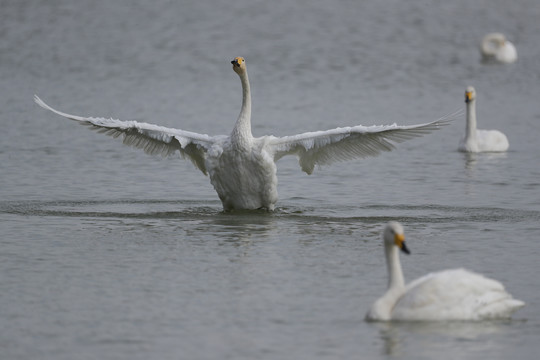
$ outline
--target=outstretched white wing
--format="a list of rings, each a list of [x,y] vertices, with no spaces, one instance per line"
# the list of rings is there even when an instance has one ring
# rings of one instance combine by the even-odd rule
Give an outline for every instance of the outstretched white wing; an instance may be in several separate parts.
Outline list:
[[[205,165],[205,154],[215,141],[216,138],[207,135],[145,123],[134,121],[123,121],[110,118],[83,117],[64,113],[54,109],[41,100],[37,95],[33,98],[38,105],[59,115],[78,122],[100,132],[116,138],[124,134],[123,143],[143,150],[147,153],[152,155],[159,154],[166,156],[171,154],[178,150],[182,156],[190,159],[203,173],[207,173]]]
[[[339,128],[325,131],[310,132],[296,135],[269,139],[268,144],[273,151],[275,161],[286,155],[295,154],[299,159],[299,163],[303,171],[309,174],[313,172],[315,165],[323,165],[337,162],[378,155],[382,152],[394,150],[396,143],[400,143],[413,138],[422,136],[440,128],[462,114],[462,111],[458,111],[433,122],[423,124],[404,126],[397,125],[371,126],[359,126]]]

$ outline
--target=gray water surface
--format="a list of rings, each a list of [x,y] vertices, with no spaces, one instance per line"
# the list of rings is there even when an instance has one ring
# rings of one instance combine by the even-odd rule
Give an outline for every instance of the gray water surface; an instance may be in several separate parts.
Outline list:
[[[178,2],[166,1],[17,1],[3,1],[0,16],[0,125],[0,349],[2,359],[485,359],[537,359],[540,328],[539,227],[540,213],[540,141],[540,6],[536,0],[498,1],[449,1],[439,4],[421,0],[376,2],[276,1]],[[464,117],[432,135],[399,145],[395,151],[374,158],[322,167],[309,176],[301,172],[295,158],[284,158],[278,162],[279,198],[276,211],[225,213],[208,179],[181,157],[155,158],[43,110],[31,101],[34,94],[67,113],[143,121],[209,134],[229,134],[241,105],[241,86],[229,63],[234,56],[246,57],[253,95],[253,131],[256,136],[272,134],[277,136],[358,124],[412,124],[433,120],[463,107],[463,91],[468,84],[476,86],[479,127],[499,129],[509,137],[510,149],[507,153],[466,155],[455,151],[464,130]],[[411,255],[402,257],[406,281],[445,268],[465,267],[502,281],[510,293],[528,304],[511,321],[421,324],[371,324],[363,321],[366,310],[386,288],[386,272],[379,233],[389,219],[403,222]],[[480,37],[491,31],[505,32],[518,48],[518,62],[508,66],[482,66],[477,48]]]

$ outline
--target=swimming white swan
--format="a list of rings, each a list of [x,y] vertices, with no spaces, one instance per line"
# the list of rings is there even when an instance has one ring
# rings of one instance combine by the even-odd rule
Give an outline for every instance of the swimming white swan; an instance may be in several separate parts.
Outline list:
[[[115,137],[123,135],[123,143],[139,148],[150,154],[168,155],[178,150],[181,155],[190,159],[198,169],[209,176],[212,183],[222,202],[224,210],[265,208],[272,211],[278,198],[276,167],[275,162],[284,156],[293,154],[297,156],[302,170],[310,175],[314,171],[314,166],[370,156],[375,156],[384,151],[394,150],[394,144],[429,133],[448,123],[456,114],[425,124],[405,126],[392,125],[367,127],[363,126],[346,127],[282,137],[266,136],[254,138],[251,131],[251,103],[250,88],[245,60],[239,56],[232,61],[234,71],[239,75],[242,86],[242,107],[235,125],[230,135],[212,136],[139,122],[71,115],[53,109],[36,96],[34,101],[42,107],[64,117],[77,121],[102,133]]]
[[[466,114],[466,132],[464,137],[460,142],[458,150],[464,152],[503,152],[508,150],[509,146],[508,140],[505,134],[497,130],[485,130],[477,129],[476,112],[476,92],[473,86],[468,86],[465,92]]]
[[[517,59],[517,52],[515,46],[509,41],[506,38],[503,34],[499,33],[490,33],[485,36],[482,40],[480,47],[480,51],[482,55],[482,59],[484,62],[509,63],[514,63]]]
[[[409,254],[401,224],[397,222],[391,222],[386,225],[383,234],[383,239],[389,279],[387,292],[373,304],[366,316],[366,321],[388,321],[393,320],[412,321],[475,320],[509,318],[513,312],[524,306],[524,302],[512,298],[500,282],[463,269],[446,270],[426,275],[406,285],[405,284],[399,257],[399,250]]]

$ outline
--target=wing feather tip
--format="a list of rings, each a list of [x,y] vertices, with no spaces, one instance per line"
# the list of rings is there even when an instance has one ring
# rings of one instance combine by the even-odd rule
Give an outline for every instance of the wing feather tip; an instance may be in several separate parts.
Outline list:
[[[52,110],[52,108],[45,103],[40,97],[35,94],[33,98],[35,103],[39,105],[41,107],[48,110]]]

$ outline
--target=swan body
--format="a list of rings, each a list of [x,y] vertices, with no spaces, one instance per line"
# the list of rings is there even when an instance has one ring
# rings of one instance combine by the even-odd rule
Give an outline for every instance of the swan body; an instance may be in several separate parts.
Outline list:
[[[139,148],[150,154],[159,154],[166,156],[178,151],[182,156],[190,159],[197,168],[210,177],[210,180],[222,202],[224,210],[261,209],[273,210],[278,199],[277,188],[276,161],[286,155],[297,155],[302,170],[308,174],[313,172],[315,165],[324,165],[334,162],[379,155],[381,152],[394,150],[396,143],[424,135],[440,128],[458,115],[454,114],[429,123],[406,126],[393,125],[381,126],[354,126],[281,137],[267,136],[254,138],[251,131],[251,102],[250,87],[245,60],[241,56],[232,61],[233,69],[240,77],[242,88],[242,105],[240,113],[232,131],[229,135],[212,136],[140,122],[72,115],[53,109],[37,96],[33,99],[38,105],[59,115],[78,122],[102,133],[115,137],[123,136],[123,143]]]
[[[477,129],[476,112],[476,92],[473,86],[468,86],[465,93],[466,113],[466,133],[464,137],[460,142],[458,149],[463,152],[471,152],[475,153],[480,152],[503,152],[508,150],[509,146],[508,140],[505,134],[497,130],[485,130]]]
[[[500,282],[461,268],[431,273],[405,285],[399,258],[399,250],[409,254],[401,224],[397,222],[389,222],[385,228],[383,234],[384,246],[389,277],[388,288],[386,293],[376,301],[366,315],[366,321],[427,321],[460,320],[476,321],[480,320],[509,318],[514,312],[525,305],[522,301],[514,299],[504,288]]]
[[[480,50],[482,55],[482,59],[484,62],[501,63],[507,64],[515,62],[517,59],[517,52],[515,46],[509,41],[506,38],[503,34],[499,33],[490,33],[483,38],[480,46]]]

